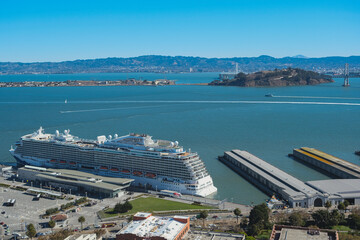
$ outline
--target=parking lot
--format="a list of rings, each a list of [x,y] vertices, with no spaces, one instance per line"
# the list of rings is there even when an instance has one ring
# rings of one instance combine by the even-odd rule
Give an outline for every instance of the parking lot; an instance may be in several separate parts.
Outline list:
[[[24,230],[25,224],[33,223],[35,227],[38,227],[38,223],[45,221],[38,216],[44,213],[46,209],[57,207],[64,203],[69,202],[66,200],[53,200],[41,198],[39,201],[33,201],[34,196],[26,194],[25,192],[20,191],[7,188],[0,187],[0,207],[1,217],[2,221],[8,225],[11,232]],[[4,203],[8,201],[8,199],[16,199],[16,202],[14,206],[4,206]]]

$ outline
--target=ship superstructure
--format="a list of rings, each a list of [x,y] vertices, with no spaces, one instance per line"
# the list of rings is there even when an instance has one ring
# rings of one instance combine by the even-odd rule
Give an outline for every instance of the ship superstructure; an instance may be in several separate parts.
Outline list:
[[[96,140],[88,140],[79,138],[70,134],[70,130],[66,130],[62,133],[56,130],[55,134],[48,134],[41,128],[35,132],[24,136],[15,144],[15,148],[10,149],[11,153],[17,161],[19,165],[31,165],[43,167],[75,169],[105,176],[120,177],[131,178],[135,180],[133,184],[149,189],[158,190],[166,189],[177,191],[183,194],[187,194],[203,196],[209,195],[217,191],[209,174],[204,164],[197,153],[184,150],[177,141],[157,140],[148,135],[142,134],[131,134],[119,137],[116,133],[114,136],[98,136]]]

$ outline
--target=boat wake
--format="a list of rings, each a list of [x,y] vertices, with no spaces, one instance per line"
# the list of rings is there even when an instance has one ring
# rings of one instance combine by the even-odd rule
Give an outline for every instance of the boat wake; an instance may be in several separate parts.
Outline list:
[[[354,98],[340,97],[336,97],[320,96],[282,96],[272,95],[272,97],[277,98],[295,98],[312,99],[330,99],[347,100],[360,100],[360,98]]]

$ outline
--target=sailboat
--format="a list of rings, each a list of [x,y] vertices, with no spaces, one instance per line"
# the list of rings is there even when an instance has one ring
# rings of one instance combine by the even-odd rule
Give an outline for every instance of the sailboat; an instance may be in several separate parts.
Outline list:
[[[67,99],[66,98],[64,103],[66,104],[67,103]]]

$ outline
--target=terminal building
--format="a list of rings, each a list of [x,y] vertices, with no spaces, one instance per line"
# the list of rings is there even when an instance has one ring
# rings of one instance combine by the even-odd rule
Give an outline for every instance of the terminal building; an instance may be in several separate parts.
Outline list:
[[[320,207],[324,206],[325,202],[330,201],[334,206],[345,200],[348,200],[350,204],[360,204],[360,179],[341,179],[325,180],[304,182],[292,176],[257,157],[245,151],[235,150],[224,152],[224,156],[219,157],[219,160],[269,195],[276,194],[286,201],[289,206],[293,208],[300,207],[304,208],[313,207]]]
[[[137,212],[133,217],[133,221],[131,222],[125,227],[116,234],[116,240],[140,240],[144,239],[161,240],[179,240],[183,239],[186,235],[190,228],[190,221],[189,217],[182,216],[166,217],[160,217],[154,216],[150,213]]]
[[[123,194],[124,190],[129,187],[133,179],[129,179],[121,178],[100,176],[80,171],[65,169],[53,169],[30,166],[26,165],[26,166],[18,169],[18,179],[28,182],[33,182],[44,187],[47,186],[51,188],[60,188],[64,191],[67,191],[74,194],[79,193],[93,195],[100,198],[116,197]]]

